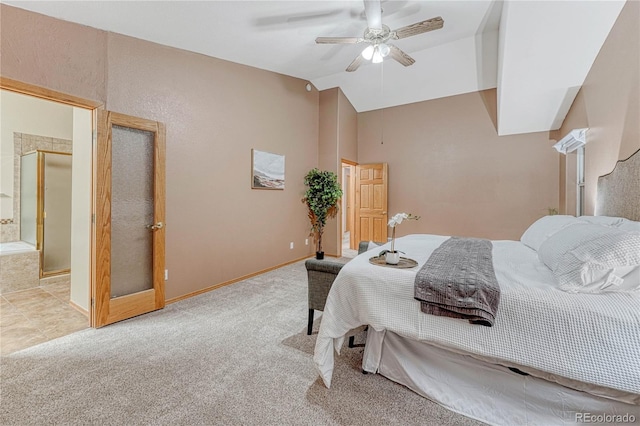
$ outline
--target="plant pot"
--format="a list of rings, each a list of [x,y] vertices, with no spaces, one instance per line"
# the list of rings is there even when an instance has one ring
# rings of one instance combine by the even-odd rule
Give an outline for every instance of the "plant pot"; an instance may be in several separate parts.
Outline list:
[[[316,259],[320,260],[324,259],[324,252],[322,251],[317,251],[316,254]]]
[[[398,251],[390,252],[392,251],[387,251],[385,254],[385,263],[395,265],[399,263],[400,257],[400,252]]]

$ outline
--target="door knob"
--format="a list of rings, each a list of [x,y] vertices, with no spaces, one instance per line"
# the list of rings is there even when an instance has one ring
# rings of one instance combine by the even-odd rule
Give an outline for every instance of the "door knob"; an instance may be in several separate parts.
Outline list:
[[[158,222],[158,223],[150,225],[148,225],[145,227],[151,230],[156,230],[161,229],[165,226],[164,225],[162,222]]]

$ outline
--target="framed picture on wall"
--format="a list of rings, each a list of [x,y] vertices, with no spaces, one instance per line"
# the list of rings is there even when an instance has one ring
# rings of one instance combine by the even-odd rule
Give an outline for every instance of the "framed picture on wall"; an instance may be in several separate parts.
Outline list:
[[[252,149],[252,181],[251,185],[252,189],[267,189],[284,190],[285,184],[285,156],[268,152]]]

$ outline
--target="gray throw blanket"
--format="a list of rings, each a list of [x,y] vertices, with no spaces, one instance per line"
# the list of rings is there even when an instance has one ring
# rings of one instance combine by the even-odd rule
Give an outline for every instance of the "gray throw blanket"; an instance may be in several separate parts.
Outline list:
[[[492,257],[492,242],[482,239],[451,237],[434,250],[430,257],[417,274],[415,280],[415,299],[421,301],[421,311],[428,314],[467,319],[472,323],[488,326],[493,326],[500,298],[500,289],[494,271]]]

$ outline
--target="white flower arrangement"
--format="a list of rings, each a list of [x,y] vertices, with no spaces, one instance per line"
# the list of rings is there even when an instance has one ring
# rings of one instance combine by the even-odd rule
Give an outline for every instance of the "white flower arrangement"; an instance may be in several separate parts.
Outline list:
[[[391,218],[388,223],[388,226],[395,228],[396,225],[401,224],[403,220],[408,219],[419,219],[419,216],[413,216],[412,214],[402,213],[398,213]]]
[[[398,213],[389,220],[388,224],[392,229],[391,249],[390,252],[394,253],[396,252],[394,247],[395,241],[395,232],[396,226],[400,224],[405,220],[416,220],[420,219],[420,216],[416,216],[411,214],[403,213]]]

